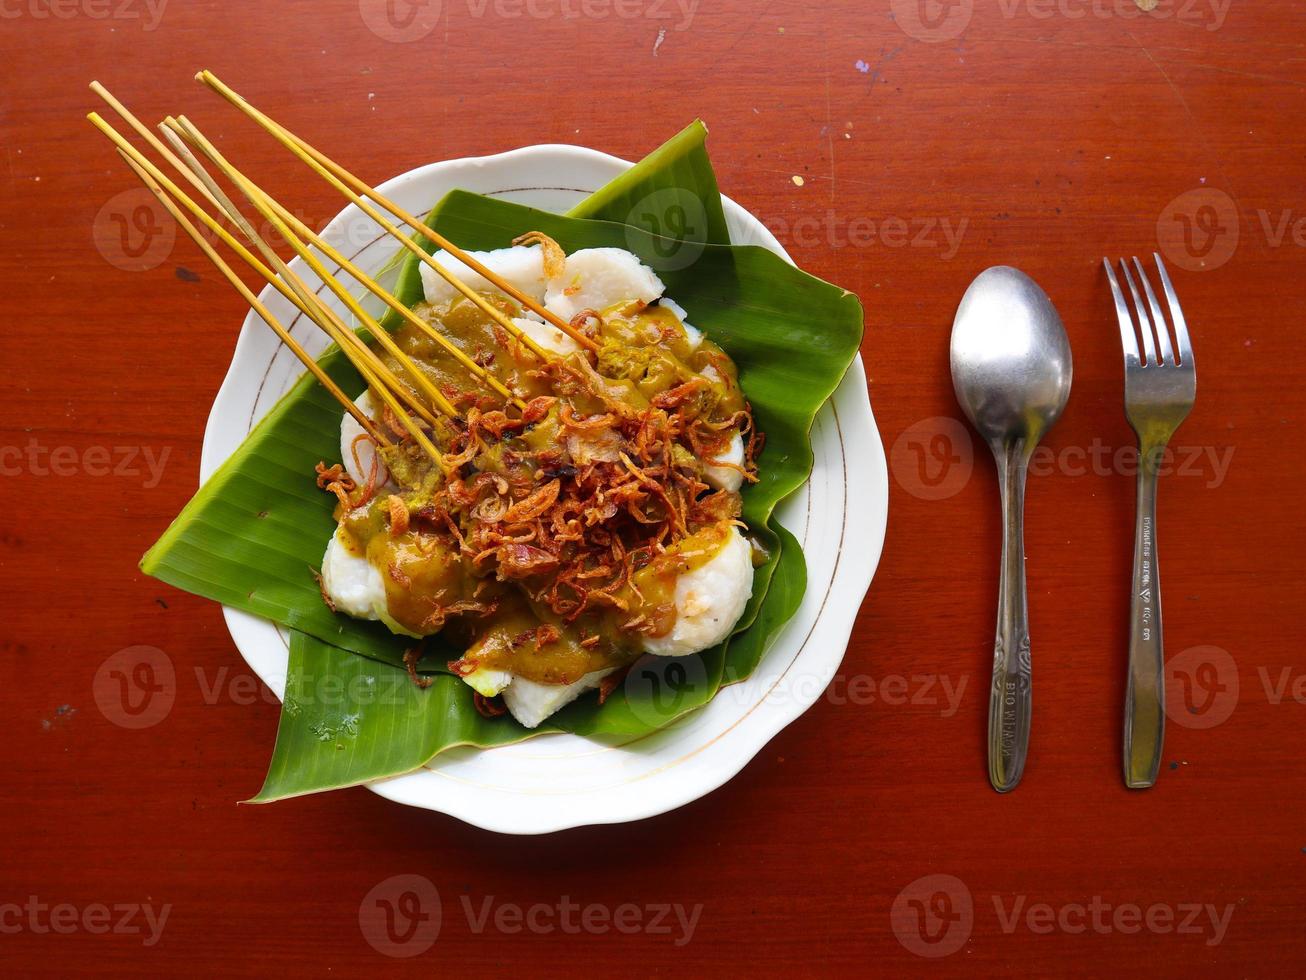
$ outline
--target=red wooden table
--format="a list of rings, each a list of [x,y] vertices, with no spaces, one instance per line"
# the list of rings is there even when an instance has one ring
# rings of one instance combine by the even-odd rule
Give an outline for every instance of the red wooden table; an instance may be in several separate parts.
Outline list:
[[[1176,0],[1145,16],[1130,0],[747,2],[716,0],[436,0],[432,3],[0,0],[2,349],[8,392],[0,418],[1,707],[7,748],[0,792],[0,966],[7,974],[358,973],[379,970],[536,974],[947,972],[1266,974],[1298,969],[1306,948],[1306,785],[1301,754],[1306,678],[1300,639],[1306,276],[1306,4]],[[148,119],[184,110],[319,226],[339,209],[328,188],[306,184],[292,159],[189,80],[208,66],[283,121],[374,181],[426,162],[543,142],[578,142],[633,159],[701,115],[724,191],[769,223],[802,267],[859,293],[868,310],[864,360],[891,467],[890,521],[884,554],[838,678],[823,698],[722,789],[683,809],[639,824],[508,839],[354,790],[267,806],[237,806],[260,786],[279,711],[236,654],[217,607],[141,577],[135,562],[194,490],[204,422],[244,311],[188,242],[159,244],[119,196],[133,181],[83,119],[98,77]],[[983,753],[999,533],[995,479],[986,453],[961,426],[946,367],[951,315],[972,276],[998,262],[1028,270],[1059,305],[1075,351],[1075,391],[1031,482],[1027,548],[1036,677],[1034,738],[1025,782],[1007,798],[988,788]],[[1118,773],[1134,491],[1118,337],[1099,260],[1164,247],[1193,330],[1200,379],[1197,409],[1176,437],[1175,471],[1162,482],[1160,528],[1174,700],[1160,785],[1146,793],[1125,791]],[[132,729],[95,679],[110,657],[137,658],[156,647],[176,671],[171,709]],[[359,909],[399,873],[430,881],[407,947],[365,937]]]

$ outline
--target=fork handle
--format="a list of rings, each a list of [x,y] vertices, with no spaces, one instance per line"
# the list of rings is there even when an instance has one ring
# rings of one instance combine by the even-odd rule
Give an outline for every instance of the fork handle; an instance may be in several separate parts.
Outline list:
[[[1030,646],[1024,556],[1024,509],[1027,457],[1023,444],[1017,442],[995,450],[1000,484],[1004,531],[988,735],[988,766],[991,785],[1001,794],[1014,789],[1022,777],[1027,755],[1032,707]]]
[[[1137,483],[1135,545],[1130,616],[1129,669],[1124,721],[1123,762],[1125,784],[1131,788],[1149,788],[1156,782],[1161,759],[1164,731],[1164,665],[1161,600],[1156,530],[1156,506],[1159,461],[1165,447],[1163,443],[1141,451]]]

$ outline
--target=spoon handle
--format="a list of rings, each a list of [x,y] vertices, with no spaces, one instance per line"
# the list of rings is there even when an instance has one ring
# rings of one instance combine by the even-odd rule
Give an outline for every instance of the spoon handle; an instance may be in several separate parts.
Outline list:
[[[1019,443],[1003,446],[995,452],[999,472],[1004,528],[993,677],[989,716],[988,765],[991,784],[1000,794],[1014,789],[1022,777],[1027,753],[1031,713],[1031,663],[1024,558],[1024,506],[1027,460],[1023,445]]]

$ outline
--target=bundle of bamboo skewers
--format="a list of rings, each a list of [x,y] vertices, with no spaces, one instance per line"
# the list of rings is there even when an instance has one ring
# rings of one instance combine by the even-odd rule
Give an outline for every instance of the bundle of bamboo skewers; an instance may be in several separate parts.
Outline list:
[[[433,438],[442,420],[459,421],[459,412],[313,250],[315,250],[452,357],[477,382],[520,410],[525,405],[519,396],[231,164],[186,116],[168,117],[159,126],[163,141],[97,81],[89,86],[198,194],[198,201],[99,114],[91,112],[87,119],[113,142],[125,162],[224,277],[374,441],[383,448],[393,445],[392,439],[339,388],[228,263],[194,222],[198,221],[241,260],[335,342],[422,452],[444,469],[446,459]],[[437,261],[412,238],[414,231],[587,350],[596,351],[595,341],[574,324],[564,320],[261,111],[211,73],[203,70],[195,77],[239,109],[492,320],[529,353],[546,365],[554,358],[502,311]],[[317,290],[283,261],[196,155],[197,150],[277,233],[401,369],[397,374],[323,299]],[[235,227],[241,238],[229,231],[226,221]]]
[[[453,641],[467,652],[447,665],[484,699],[505,693],[506,708],[528,728],[644,653],[681,657],[722,643],[744,613],[754,584],[755,548],[745,536],[740,488],[755,475],[761,440],[729,356],[672,310],[651,310],[665,286],[634,254],[618,249],[581,249],[570,255],[541,231],[516,237],[550,286],[531,296],[531,277],[491,268],[500,254],[466,252],[254,107],[208,72],[196,77],[250,117],[392,238],[421,274],[423,299],[410,307],[240,170],[185,116],[167,117],[155,134],[97,82],[90,86],[163,161],[155,162],[96,112],[88,116],[179,226],[348,414],[341,426],[341,464],[316,463],[317,487],[336,496],[335,529],[315,577],[325,607],[344,616],[382,621],[393,633],[423,639],[452,626]],[[333,341],[369,390],[356,403],[308,353],[218,249],[221,244]],[[605,277],[586,263],[596,257],[633,263],[633,277],[586,293]],[[300,261],[284,262],[254,222],[280,237]],[[359,300],[363,290],[390,311],[383,325]],[[414,647],[403,658],[416,683],[421,651]],[[603,288],[631,291],[600,300]]]

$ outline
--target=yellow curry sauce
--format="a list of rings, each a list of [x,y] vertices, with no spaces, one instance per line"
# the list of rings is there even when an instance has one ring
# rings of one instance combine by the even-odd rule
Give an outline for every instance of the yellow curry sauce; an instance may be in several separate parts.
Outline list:
[[[678,541],[634,573],[618,594],[626,608],[599,607],[569,623],[489,572],[479,577],[435,535],[414,528],[392,535],[388,522],[390,496],[398,496],[410,513],[418,513],[441,483],[441,473],[423,460],[393,452],[385,461],[403,489],[393,494],[382,492],[366,506],[338,511],[341,543],[381,572],[387,594],[387,625],[415,637],[431,633],[432,616],[457,603],[478,602],[495,606],[490,616],[449,618],[450,634],[470,646],[466,659],[480,667],[503,670],[546,684],[571,683],[590,671],[626,665],[638,657],[639,635],[630,624],[639,622],[644,635],[661,636],[672,630],[676,620],[675,590],[678,577],[707,563],[727,541],[729,522],[709,525]],[[636,410],[647,408],[654,396],[708,373],[708,384],[695,393],[691,412],[713,420],[728,419],[746,406],[733,363],[721,348],[704,337],[694,349],[675,314],[665,308],[622,304],[602,312],[601,328],[594,338],[600,347],[597,383]],[[473,304],[460,297],[442,309],[419,303],[413,311],[526,400],[551,391],[538,360]],[[543,419],[494,446],[477,460],[518,487],[539,483],[534,455],[567,447],[572,458],[585,449],[569,443],[554,405]],[[398,345],[441,390],[451,395],[472,390],[466,369],[432,339],[407,323],[392,334]],[[604,410],[600,398],[588,405],[584,392],[568,397],[573,412],[599,414]],[[401,379],[404,369],[381,347],[373,345],[377,353]],[[503,297],[485,297],[515,317],[521,312]]]

